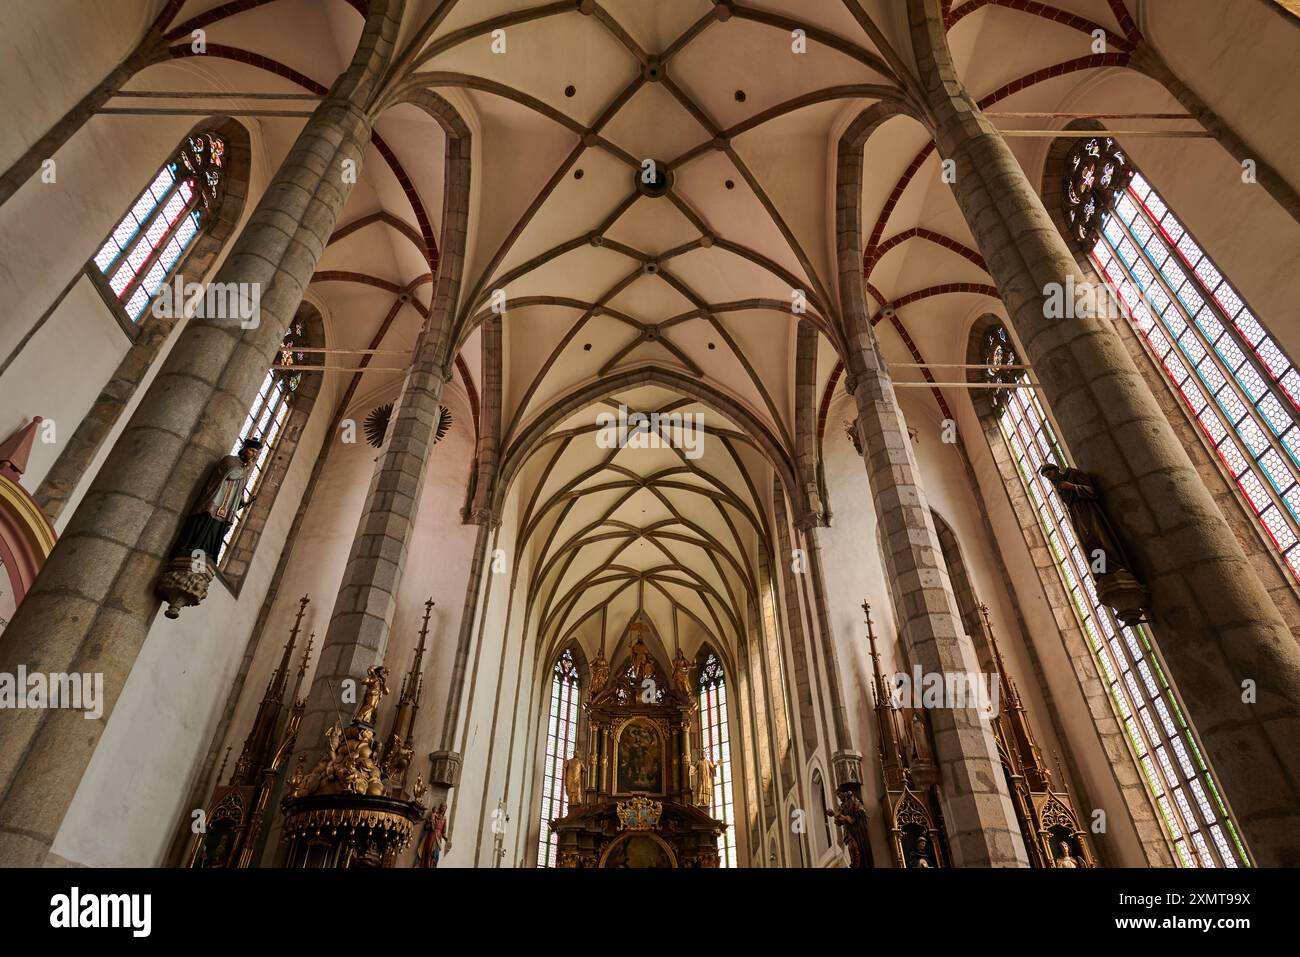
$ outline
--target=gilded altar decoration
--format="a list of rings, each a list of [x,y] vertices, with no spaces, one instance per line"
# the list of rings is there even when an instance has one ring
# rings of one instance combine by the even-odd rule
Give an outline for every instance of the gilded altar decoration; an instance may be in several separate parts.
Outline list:
[[[565,761],[563,769],[565,792],[570,807],[583,804],[585,762],[580,755],[576,754]]]
[[[309,771],[300,766],[285,784],[283,837],[285,861],[288,867],[393,867],[400,852],[410,845],[416,827],[428,812],[423,800],[427,788],[419,776],[409,792],[406,779],[414,752],[411,739],[423,687],[422,670],[433,600],[426,602],[424,619],[412,667],[404,678],[389,737],[381,744],[375,733],[382,701],[389,693],[386,668],[380,664],[369,668],[361,684],[365,692],[346,728],[337,721],[324,732],[326,747]],[[438,854],[430,847],[422,844],[421,859],[436,862]],[[446,823],[436,839],[440,853]],[[430,822],[436,833],[437,821]]]
[[[187,865],[194,868],[241,868],[257,866],[256,857],[269,823],[266,811],[279,774],[294,745],[306,703],[301,693],[314,635],[310,636],[302,654],[289,707],[285,709],[285,694],[292,658],[310,598],[303,596],[278,666],[273,672],[230,779],[225,785],[219,785],[205,813],[205,828],[194,838]],[[224,773],[224,764],[216,777],[220,780]]]
[[[689,674],[689,664],[682,650],[678,647],[673,663],[673,684],[678,692],[690,698],[692,691]]]
[[[581,703],[583,749],[565,767],[567,814],[545,823],[557,837],[556,861],[559,867],[718,867],[718,840],[725,827],[700,803],[699,768],[692,758],[692,742],[699,741],[698,708],[689,671],[681,676],[683,654],[670,660],[649,619],[639,612],[630,623],[610,662],[601,654],[592,663],[592,688]],[[582,779],[569,786],[570,774],[580,774]]]
[[[619,820],[619,830],[651,830],[657,827],[663,810],[663,804],[643,797],[634,797],[627,801],[616,803],[616,810]]]
[[[373,666],[368,669],[367,674],[361,683],[365,690],[363,698],[354,716],[353,722],[374,725],[379,702],[381,698],[389,693],[386,683],[387,669],[381,666]]]

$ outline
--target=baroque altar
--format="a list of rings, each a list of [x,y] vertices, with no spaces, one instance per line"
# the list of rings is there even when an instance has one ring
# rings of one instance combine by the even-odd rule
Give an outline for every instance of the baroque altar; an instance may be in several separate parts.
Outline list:
[[[642,637],[650,625],[638,618],[630,627],[631,646],[628,664],[623,672],[612,679],[602,653],[593,663],[591,685],[582,705],[588,724],[586,754],[576,754],[564,764],[567,813],[549,824],[558,837],[558,867],[719,867],[717,841],[725,826],[710,814],[715,770],[706,757],[694,753],[693,743],[698,738],[698,710],[685,657],[679,649],[667,680]]]

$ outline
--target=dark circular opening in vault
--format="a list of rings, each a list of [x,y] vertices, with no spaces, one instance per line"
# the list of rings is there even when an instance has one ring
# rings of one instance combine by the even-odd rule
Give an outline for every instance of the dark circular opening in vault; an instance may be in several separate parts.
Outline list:
[[[637,190],[643,195],[651,197],[661,197],[670,189],[672,181],[672,175],[663,162],[651,159],[643,160],[640,167],[634,171],[634,179]]]

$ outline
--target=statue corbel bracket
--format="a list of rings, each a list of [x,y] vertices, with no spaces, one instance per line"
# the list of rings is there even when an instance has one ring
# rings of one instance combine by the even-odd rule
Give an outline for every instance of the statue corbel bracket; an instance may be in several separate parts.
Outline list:
[[[162,571],[155,587],[155,595],[168,604],[164,614],[168,619],[177,619],[181,609],[198,605],[206,599],[209,587],[215,576],[215,571],[206,560],[180,556],[169,560]]]
[[[832,757],[832,764],[833,778],[836,790],[847,788],[860,795],[863,781],[862,772],[862,766],[863,758],[861,752],[854,750],[844,750],[835,753]]]

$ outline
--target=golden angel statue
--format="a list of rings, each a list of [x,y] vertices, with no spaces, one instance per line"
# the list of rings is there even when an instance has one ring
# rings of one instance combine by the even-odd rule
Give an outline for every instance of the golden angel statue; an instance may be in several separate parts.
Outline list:
[[[378,707],[381,698],[389,693],[386,683],[388,672],[386,668],[381,665],[369,667],[365,678],[361,682],[365,692],[360,705],[354,715],[354,721],[370,725],[374,725]]]

